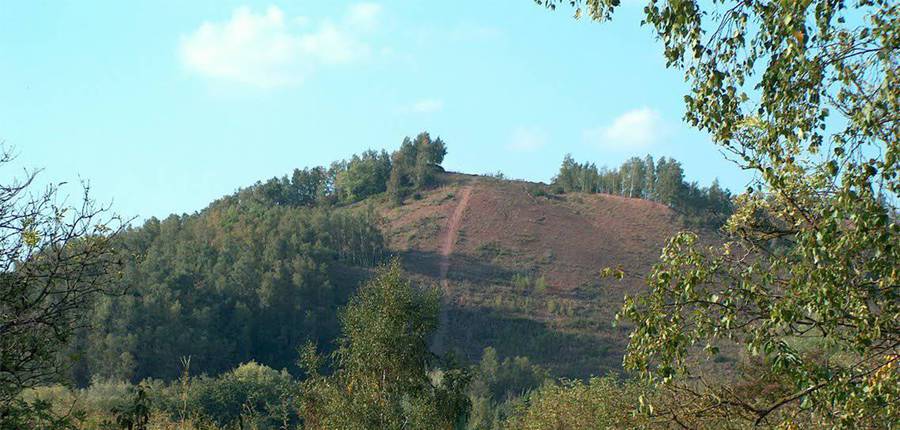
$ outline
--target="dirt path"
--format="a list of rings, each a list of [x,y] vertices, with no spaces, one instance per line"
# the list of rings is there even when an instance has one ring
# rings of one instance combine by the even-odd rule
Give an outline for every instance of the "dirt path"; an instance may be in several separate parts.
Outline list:
[[[463,217],[468,205],[472,190],[472,186],[467,186],[462,189],[459,202],[440,235],[440,246],[439,277],[442,290],[445,298],[449,298],[449,283],[447,277],[450,265],[450,259],[456,242]],[[435,336],[433,348],[436,353],[444,353],[444,341],[448,328],[448,308],[447,303],[442,303],[440,307],[439,318],[439,325]]]

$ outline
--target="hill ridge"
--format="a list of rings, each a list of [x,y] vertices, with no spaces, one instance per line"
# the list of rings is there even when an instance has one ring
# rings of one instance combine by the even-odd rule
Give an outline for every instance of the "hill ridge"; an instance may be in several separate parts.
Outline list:
[[[620,309],[624,295],[638,293],[645,288],[644,279],[670,236],[685,228],[677,212],[663,204],[643,199],[598,193],[540,193],[541,184],[449,173],[441,174],[439,187],[422,191],[399,206],[383,205],[380,210],[390,251],[400,256],[407,271],[422,284],[439,285],[443,292],[443,307],[439,315],[440,326],[431,344],[437,353],[453,352],[456,356],[477,361],[485,346],[494,346],[501,356],[525,355],[550,368],[555,374],[568,377],[584,377],[619,370],[628,335],[623,327],[612,327],[615,313]],[[599,277],[605,267],[621,268],[627,275],[620,281]]]

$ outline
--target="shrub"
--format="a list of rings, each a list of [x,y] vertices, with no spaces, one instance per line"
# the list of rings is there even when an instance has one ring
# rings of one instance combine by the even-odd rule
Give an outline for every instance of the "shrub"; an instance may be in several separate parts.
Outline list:
[[[526,275],[516,273],[518,274],[513,275],[512,280],[512,284],[516,290],[525,291],[530,287],[531,283],[530,278]]]
[[[642,392],[639,386],[631,384],[624,384],[611,377],[589,379],[587,383],[579,381],[562,381],[558,383],[546,385],[528,395],[526,401],[519,405],[512,416],[504,423],[503,428],[521,430],[637,428],[647,425],[647,419],[640,415],[634,414]]]

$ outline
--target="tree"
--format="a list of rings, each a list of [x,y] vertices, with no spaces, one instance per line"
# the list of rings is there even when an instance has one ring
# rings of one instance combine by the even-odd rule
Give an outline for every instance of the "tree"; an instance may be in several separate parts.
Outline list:
[[[335,372],[326,376],[319,373],[322,361],[311,344],[303,351],[302,361],[309,378],[303,383],[300,414],[305,428],[380,429],[453,429],[461,426],[468,411],[465,389],[468,377],[465,371],[451,368],[440,371],[432,367],[433,356],[428,350],[428,340],[436,328],[439,299],[437,290],[417,290],[404,276],[396,259],[390,265],[380,269],[373,279],[361,288],[341,314],[342,336],[338,339],[339,348],[333,355]]]
[[[426,131],[418,135],[415,140],[416,155],[413,176],[413,182],[416,189],[424,189],[433,185],[435,167],[440,164],[446,152],[443,143],[439,138],[433,142],[430,136]]]
[[[255,424],[263,428],[287,428],[283,425],[296,420],[296,416],[286,410],[295,400],[296,381],[284,370],[279,371],[251,361],[215,377],[202,376],[185,382],[184,403],[190,405],[195,413],[199,413],[222,428],[243,428],[243,421],[258,415]],[[180,404],[181,410],[170,411],[181,419],[187,419],[187,416],[177,416],[185,413]],[[249,412],[251,417],[244,417]],[[250,424],[249,428],[257,428]]]
[[[662,157],[658,164],[654,164],[652,156],[648,155],[642,160],[637,157],[631,157],[619,167],[611,170],[605,167],[598,169],[594,163],[578,163],[567,153],[558,173],[553,180],[555,188],[563,192],[606,193],[634,198],[644,198],[664,203],[679,212],[682,220],[686,225],[708,228],[720,228],[733,210],[731,193],[719,186],[716,180],[709,188],[702,188],[695,183],[686,183],[680,163],[673,159]]]
[[[391,155],[391,169],[387,187],[388,196],[393,204],[399,205],[410,192],[424,190],[434,185],[436,172],[441,171],[441,164],[447,152],[445,143],[439,138],[432,140],[428,132],[422,132],[413,140],[408,137],[404,138],[400,148]]]
[[[392,201],[396,204],[400,204],[410,191],[415,188],[414,175],[415,164],[418,160],[418,146],[410,137],[405,137],[399,149],[392,154],[392,167],[391,174],[388,185],[388,192]]]
[[[70,339],[74,331],[84,324],[84,315],[98,295],[114,291],[111,284],[120,256],[113,245],[115,236],[122,231],[124,223],[105,208],[98,206],[90,199],[87,185],[78,206],[66,206],[59,194],[59,186],[51,185],[35,193],[34,181],[38,172],[30,172],[23,180],[0,186],[0,423],[9,423],[5,418],[21,414],[20,408],[29,408],[17,398],[23,389],[58,379],[65,361],[61,360],[59,351]],[[8,165],[12,157],[4,150],[0,165]]]
[[[575,174],[576,176],[575,169],[577,164],[570,154],[566,154],[563,161],[558,174],[553,180],[553,183],[558,185],[565,191],[571,191],[575,189],[576,183]]]
[[[80,358],[72,379],[82,387],[95,378],[139,381],[144,378],[175,379],[183,371],[174,357],[192,356],[192,366],[198,373],[219,374],[252,359],[276,368],[292,368],[296,360],[295,350],[309,340],[328,345],[340,332],[335,310],[344,304],[367,270],[353,269],[378,266],[387,251],[377,214],[371,207],[338,208],[329,206],[312,208],[249,203],[226,198],[195,214],[154,219],[119,235],[116,246],[127,252],[118,284],[127,290],[126,294],[100,298],[90,312],[91,330],[82,330],[66,354]]]
[[[344,168],[336,175],[335,188],[340,200],[345,203],[350,203],[358,201],[372,195],[386,191],[391,171],[391,158],[384,150],[378,152],[370,150],[358,155],[354,155]]]
[[[684,173],[679,162],[671,158],[661,157],[658,162],[656,169],[656,176],[657,180],[655,188],[655,195],[658,201],[671,206],[678,205],[684,194],[685,187],[684,182]]]
[[[702,3],[695,1],[652,2],[646,6],[644,22],[652,26],[662,42],[668,66],[682,69],[692,89],[685,97],[687,122],[706,132],[739,167],[757,172],[759,180],[737,199],[736,210],[725,227],[729,237],[723,246],[708,249],[689,233],[673,237],[650,277],[650,294],[627,299],[621,315],[635,323],[625,364],[646,376],[669,384],[697,370],[688,364],[692,344],[705,344],[712,354],[723,339],[739,342],[752,356],[758,356],[772,380],[782,381],[787,393],[777,398],[741,399],[727,386],[713,393],[701,386],[683,386],[723,413],[743,414],[754,424],[789,425],[796,413],[813,416],[817,426],[857,428],[900,422],[900,370],[900,245],[900,225],[895,217],[900,188],[900,5],[890,0],[833,1],[827,0],[773,2],[760,0]],[[551,8],[565,2],[595,20],[609,19],[619,0],[537,0]]]
[[[295,169],[292,175],[291,182],[293,189],[294,199],[293,197],[294,204],[302,206],[314,206],[328,196],[330,191],[329,176],[327,171],[322,167],[313,167],[315,168]]]
[[[639,157],[632,157],[623,164],[620,169],[622,176],[622,185],[623,195],[630,197],[642,197],[644,193],[646,174],[644,171],[645,164]]]
[[[645,176],[644,180],[645,188],[643,191],[643,197],[647,199],[654,200],[656,199],[656,183],[657,181],[656,168],[653,157],[648,154],[644,160],[644,170]]]

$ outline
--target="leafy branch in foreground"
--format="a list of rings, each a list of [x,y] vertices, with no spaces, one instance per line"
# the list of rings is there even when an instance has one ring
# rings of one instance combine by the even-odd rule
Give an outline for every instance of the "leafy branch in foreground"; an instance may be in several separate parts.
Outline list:
[[[99,294],[110,291],[112,278],[120,256],[112,245],[111,239],[124,228],[124,223],[104,207],[99,207],[89,198],[87,186],[78,206],[69,205],[58,196],[59,186],[49,186],[42,191],[33,193],[36,172],[30,172],[24,179],[0,186],[0,422],[10,422],[3,418],[25,417],[17,408],[26,407],[17,399],[21,390],[56,379],[63,363],[58,353],[83,321],[83,316],[93,299]],[[13,157],[5,151],[0,158],[0,165],[8,166]]]
[[[648,1],[643,23],[651,26],[662,43],[668,66],[682,69],[691,88],[685,97],[687,122],[707,133],[739,167],[756,173],[756,181],[736,202],[736,210],[726,225],[727,241],[723,246],[706,248],[691,234],[680,234],[670,241],[650,278],[650,293],[628,299],[620,315],[636,324],[624,364],[650,378],[694,392],[712,409],[745,417],[752,424],[789,425],[802,413],[815,426],[866,428],[900,422],[900,369],[900,226],[897,219],[900,154],[900,4],[888,0],[720,1]],[[677,382],[698,372],[689,359],[702,344],[712,355],[723,338],[743,344],[751,356],[758,356],[767,380],[778,381],[780,395],[742,398],[732,384],[709,387],[697,382]],[[619,0],[536,0],[550,9],[564,3],[595,20],[610,19]]]

